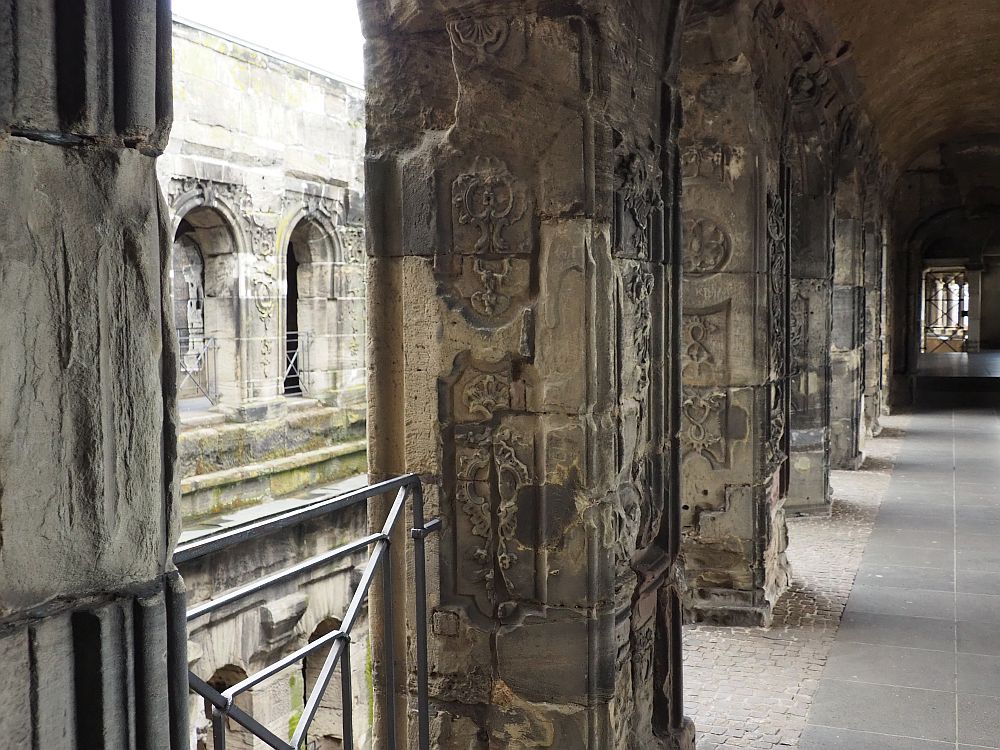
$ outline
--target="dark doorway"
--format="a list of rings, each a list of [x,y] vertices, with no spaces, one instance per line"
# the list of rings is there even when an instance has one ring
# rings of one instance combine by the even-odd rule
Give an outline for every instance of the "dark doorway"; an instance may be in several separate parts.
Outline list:
[[[287,253],[287,293],[285,365],[284,390],[284,395],[302,395],[302,389],[300,370],[301,366],[300,357],[300,336],[298,318],[298,303],[299,299],[298,284],[298,275],[299,265],[296,256],[295,240],[291,239],[288,244]]]

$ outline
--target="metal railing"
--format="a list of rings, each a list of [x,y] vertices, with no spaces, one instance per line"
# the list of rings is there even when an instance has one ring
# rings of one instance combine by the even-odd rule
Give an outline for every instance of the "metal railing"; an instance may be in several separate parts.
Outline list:
[[[179,357],[178,362],[180,379],[177,390],[181,394],[190,382],[198,391],[214,405],[220,400],[215,381],[215,374],[217,369],[216,354],[216,342],[214,338],[201,335],[192,335],[179,331],[178,340]]]
[[[352,554],[371,547],[371,554],[339,628],[315,640],[221,692],[190,671],[189,687],[212,705],[213,750],[226,750],[226,718],[233,720],[275,750],[296,750],[301,748],[335,670],[340,665],[343,696],[343,749],[354,750],[351,666],[351,634],[377,573],[381,573],[383,610],[384,687],[384,715],[388,717],[384,748],[396,750],[394,664],[392,572],[389,541],[402,516],[408,498],[412,506],[412,526],[409,533],[413,541],[418,729],[418,749],[429,750],[425,537],[440,528],[440,518],[425,523],[422,486],[417,475],[406,475],[339,495],[320,498],[316,503],[178,546],[173,561],[178,565],[242,544],[395,491],[395,497],[381,530],[291,566],[252,583],[223,592],[188,609],[186,618],[189,623],[280,583],[286,582]],[[289,741],[281,738],[235,704],[236,697],[329,645],[330,650]]]
[[[349,407],[364,404],[366,359],[364,333],[322,334],[307,332],[289,332],[282,336],[242,337],[208,336],[186,329],[178,329],[178,389],[182,399],[204,397],[214,405],[220,403],[222,391],[236,400],[279,395],[300,395],[336,401],[337,405]]]
[[[307,366],[308,352],[311,335],[307,332],[294,332],[288,331],[285,337],[285,366],[282,379],[284,393],[290,395],[298,394],[307,395],[308,384],[303,376]]]

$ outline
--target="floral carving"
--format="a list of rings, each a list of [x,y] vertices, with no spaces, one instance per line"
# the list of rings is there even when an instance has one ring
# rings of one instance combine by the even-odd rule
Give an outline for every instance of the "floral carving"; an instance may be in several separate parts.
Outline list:
[[[681,438],[685,451],[685,456],[696,455],[708,460],[713,467],[724,465],[728,460],[725,434],[724,419],[727,403],[726,393],[721,390],[703,389],[688,387],[683,390],[682,410],[684,418]]]
[[[502,291],[505,281],[511,272],[511,263],[509,258],[504,258],[499,261],[490,261],[477,258],[474,262],[474,269],[481,281],[483,288],[473,293],[471,297],[472,308],[479,313],[488,317],[495,317],[507,311],[511,303],[511,298]]]
[[[637,151],[624,154],[619,160],[616,172],[618,184],[619,215],[616,220],[616,245],[620,251],[635,257],[649,258],[653,219],[662,206],[662,175],[659,166],[659,147],[654,147],[649,154]],[[626,221],[632,226],[626,227]]]
[[[457,209],[458,220],[461,224],[473,226],[480,233],[471,252],[478,254],[502,254],[512,251],[504,235],[507,228],[521,219],[525,213],[526,203],[524,188],[501,160],[492,158],[477,158],[472,172],[458,177],[453,184],[453,199]]]
[[[625,280],[625,293],[631,308],[632,317],[631,326],[631,341],[637,374],[636,383],[641,393],[649,384],[649,378],[652,318],[651,309],[651,297],[654,286],[654,276],[637,264]]]
[[[464,19],[450,22],[447,28],[453,47],[465,55],[473,58],[480,64],[493,60],[507,42],[509,36],[510,28],[508,20],[501,17],[492,17],[488,18]]]
[[[769,336],[771,373],[774,380],[771,387],[769,433],[766,448],[767,471],[772,472],[787,458],[786,442],[789,404],[787,387],[789,343],[789,294],[787,218],[784,200],[780,194],[769,192],[767,198],[767,244],[769,272],[769,299],[768,303],[770,324]]]
[[[277,299],[277,283],[276,272],[272,258],[267,257],[263,258],[255,257],[252,272],[249,279],[251,297],[254,305],[264,329],[264,335],[261,342],[261,363],[266,367],[269,363],[273,345],[269,334]]]
[[[475,561],[482,566],[487,564],[494,539],[490,501],[488,491],[490,476],[491,457],[489,432],[484,430],[467,437],[458,458],[457,475],[459,481],[457,496],[461,509],[470,521],[472,534],[482,539],[483,543],[474,549],[472,554]]]
[[[505,377],[494,373],[483,373],[472,380],[466,385],[463,394],[463,399],[470,413],[491,420],[495,411],[508,406],[510,401],[510,388],[509,383]]]
[[[684,225],[686,240],[686,250],[683,262],[685,272],[693,274],[711,274],[723,270],[731,256],[731,241],[729,235],[716,223],[709,218],[688,219]]]
[[[684,347],[683,352],[685,360],[683,367],[684,378],[696,379],[705,378],[714,374],[724,377],[727,361],[727,345],[726,338],[728,329],[729,301],[719,306],[706,309],[688,311],[683,317]]]
[[[512,544],[516,536],[518,500],[522,488],[531,484],[532,476],[527,464],[517,455],[531,452],[509,427],[500,427],[494,432],[487,428],[479,428],[462,436],[459,440],[456,477],[458,481],[456,496],[462,511],[469,520],[472,534],[482,541],[471,550],[471,555],[478,567],[478,578],[485,583],[488,601],[498,604],[501,598],[498,588],[501,582],[506,595],[514,594],[515,586],[508,573],[518,560]]]
[[[500,428],[494,438],[494,457],[496,465],[499,500],[497,514],[497,543],[496,558],[498,566],[509,593],[514,592],[514,586],[505,572],[517,561],[517,555],[510,550],[509,545],[515,538],[517,527],[516,515],[518,495],[522,487],[527,486],[532,481],[527,466],[517,456],[515,448],[519,443],[508,428]]]

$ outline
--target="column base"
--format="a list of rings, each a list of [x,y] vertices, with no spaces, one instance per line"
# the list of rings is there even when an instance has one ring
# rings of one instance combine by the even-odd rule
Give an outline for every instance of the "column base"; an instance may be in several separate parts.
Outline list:
[[[684,617],[685,623],[730,627],[769,627],[773,617],[773,605],[769,602],[762,605],[744,605],[736,603],[712,603],[705,601],[689,601],[684,604]]]
[[[689,718],[685,717],[682,725],[679,729],[673,730],[666,737],[660,737],[662,750],[695,750],[696,733],[694,724]]]
[[[860,452],[851,457],[846,457],[838,459],[832,461],[832,468],[838,470],[857,471],[862,467],[865,458],[864,453]]]

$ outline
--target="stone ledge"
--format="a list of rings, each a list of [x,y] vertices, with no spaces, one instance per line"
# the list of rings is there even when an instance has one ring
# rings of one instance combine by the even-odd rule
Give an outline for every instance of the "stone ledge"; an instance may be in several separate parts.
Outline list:
[[[306,487],[322,484],[364,471],[366,467],[366,440],[360,439],[266,461],[185,478],[181,482],[181,504],[183,516],[187,521],[235,508],[251,506],[299,491]]]

